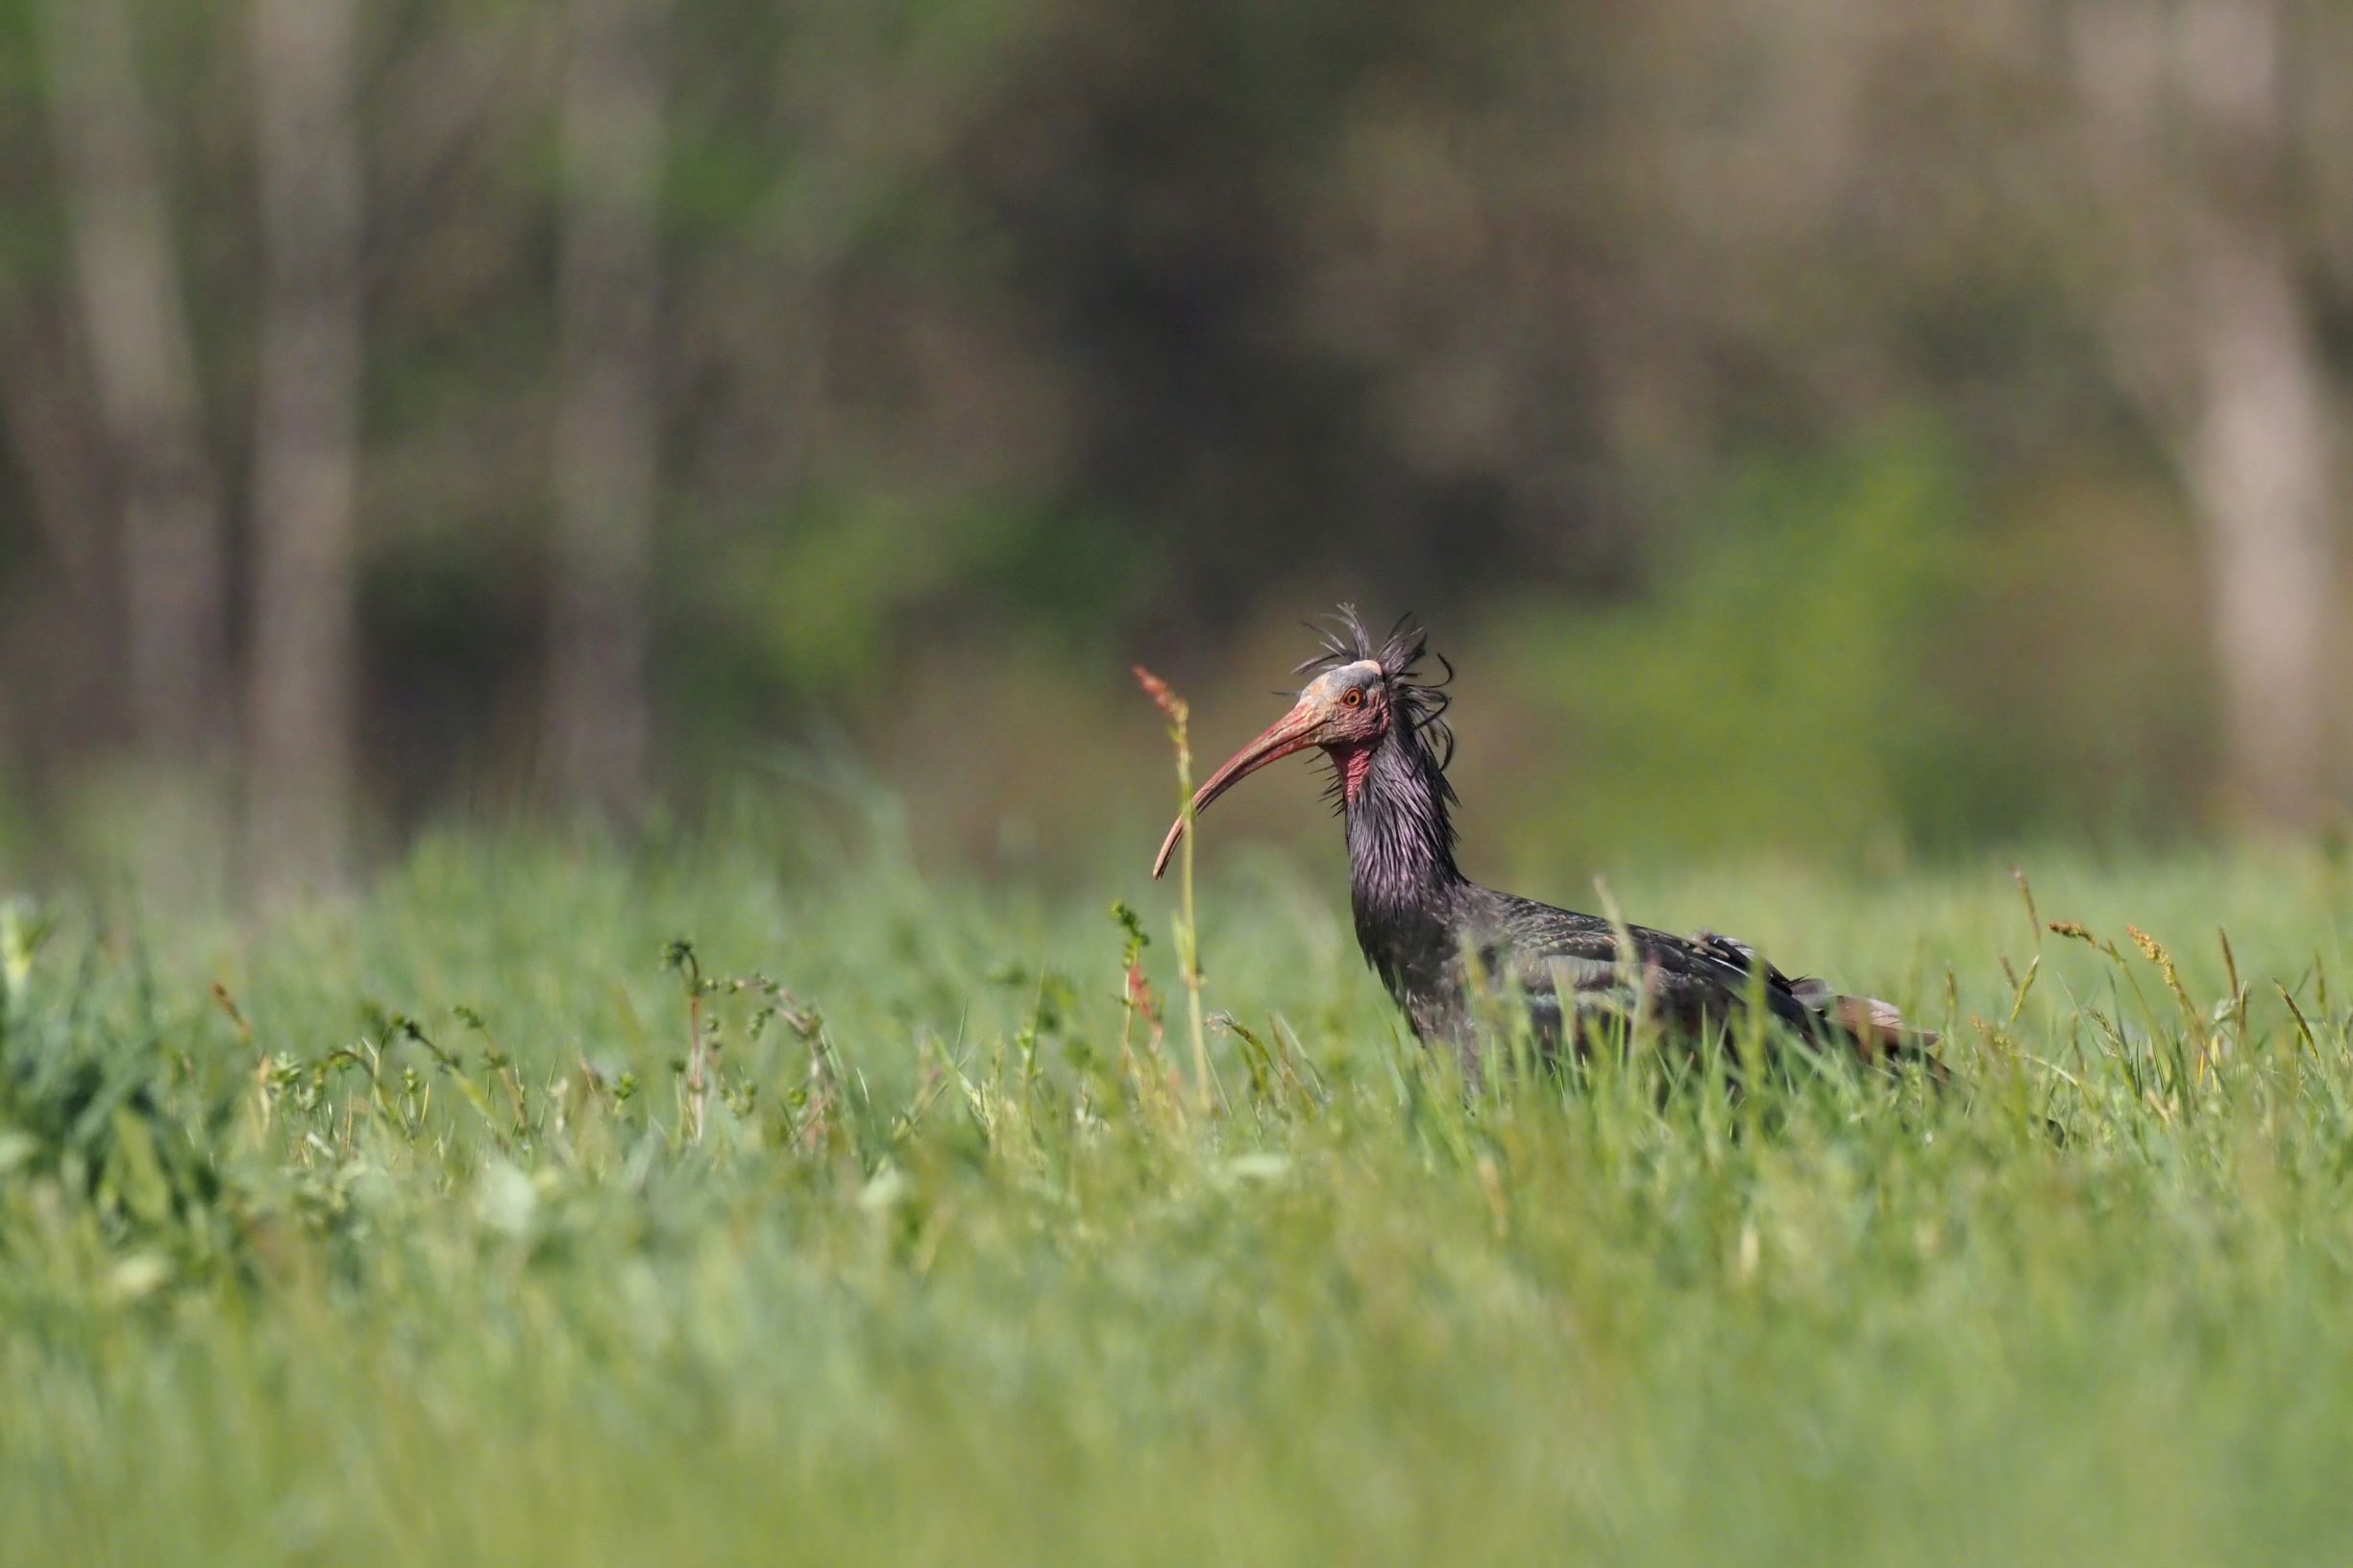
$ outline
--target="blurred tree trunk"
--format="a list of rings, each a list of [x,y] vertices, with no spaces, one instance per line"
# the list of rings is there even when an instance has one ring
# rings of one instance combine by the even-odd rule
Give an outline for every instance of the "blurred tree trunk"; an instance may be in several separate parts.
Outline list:
[[[2120,283],[2110,337],[2120,368],[2174,454],[2208,555],[2214,641],[2224,714],[2228,791],[2234,811],[2273,826],[2308,825],[2327,807],[2335,555],[2329,399],[2316,326],[2287,230],[2281,12],[2275,0],[2189,0],[2174,6],[2106,0],[2082,13],[2077,55],[2094,117],[2097,164],[2123,208],[2130,272]]]
[[[265,259],[255,453],[256,593],[251,671],[250,845],[266,877],[330,878],[341,868],[349,837],[355,671],[355,475],[362,328],[361,168],[353,93],[355,0],[254,0],[250,22]]]
[[[2180,439],[2188,486],[2206,534],[2235,804],[2261,819],[2287,825],[2307,825],[2325,808],[2332,690],[2330,630],[2335,596],[2326,396],[2312,327],[2280,237],[2271,231],[2231,233],[2224,226],[2201,249],[2193,330],[2201,371],[2201,404]]]
[[[71,614],[89,627],[111,627],[110,596],[105,584],[108,536],[102,525],[111,506],[105,453],[94,449],[93,433],[77,405],[88,404],[74,352],[53,315],[31,305],[6,276],[0,276],[0,420],[30,490],[35,521],[55,562]]]
[[[62,173],[82,328],[121,517],[120,558],[131,717],[142,750],[150,763],[181,765],[217,760],[227,725],[227,567],[216,478],[204,451],[195,359],[144,96],[138,82],[131,21],[122,0],[50,0],[41,8],[52,108]]]
[[[642,805],[648,766],[650,593],[658,462],[655,320],[659,282],[658,229],[668,0],[572,0],[563,123],[564,213],[560,284],[562,388],[555,445],[556,522],[547,713],[548,744],[559,784],[569,796],[625,818]]]
[[[2276,0],[2194,0],[2174,46],[2205,166],[2201,185],[2209,199],[2194,216],[2187,251],[2198,403],[2182,443],[2184,471],[2209,538],[2236,796],[2243,806],[2273,821],[2310,822],[2326,806],[2331,609],[2334,601],[2328,399],[2313,320],[2286,234],[2280,15]]]
[[[121,632],[110,570],[111,533],[103,524],[115,505],[100,437],[84,411],[93,404],[76,354],[55,314],[31,306],[6,277],[0,277],[0,424],[28,485],[34,517],[55,569],[55,589],[25,608],[25,622],[0,638],[0,656],[15,651],[31,665],[34,686],[46,710],[32,718],[52,739],[104,734],[120,709],[105,649],[117,645]]]

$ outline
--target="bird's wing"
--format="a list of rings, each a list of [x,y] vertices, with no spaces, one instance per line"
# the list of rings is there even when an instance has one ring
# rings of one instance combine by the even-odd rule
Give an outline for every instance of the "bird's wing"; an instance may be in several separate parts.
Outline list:
[[[1563,998],[1580,1013],[1647,1009],[1655,1015],[1696,1020],[1702,1014],[1726,1018],[1761,989],[1769,1010],[1795,1025],[1804,1023],[1804,1009],[1788,979],[1742,944],[1707,935],[1688,940],[1643,926],[1620,926],[1606,919],[1501,894],[1489,919],[1483,923],[1480,956],[1491,973],[1508,980],[1534,998]]]
[[[1490,973],[1509,979],[1542,1011],[1556,1012],[1563,1024],[1598,1015],[1632,1016],[1638,1012],[1689,1026],[1724,1021],[1759,999],[1776,1020],[1810,1038],[1843,1038],[1873,1060],[1922,1050],[1935,1042],[1935,1035],[1910,1030],[1895,1008],[1875,999],[1841,996],[1823,980],[1786,975],[1747,943],[1705,930],[1687,939],[1642,926],[1620,926],[1605,919],[1507,895],[1501,897],[1480,953]]]

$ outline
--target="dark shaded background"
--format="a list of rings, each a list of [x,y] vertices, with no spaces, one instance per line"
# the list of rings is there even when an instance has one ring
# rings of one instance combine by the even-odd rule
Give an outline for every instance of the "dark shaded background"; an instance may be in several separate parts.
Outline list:
[[[995,0],[0,0],[0,881],[158,856],[235,884],[345,875],[442,812],[694,812],[747,788],[792,811],[840,755],[905,796],[924,845],[1003,867],[1115,853],[1167,803],[1156,722],[1124,681],[1140,657],[1195,692],[1208,750],[1255,730],[1304,639],[1290,624],[1340,598],[1422,614],[1456,659],[1475,858],[1588,868],[1636,856],[1782,850],[1868,863],[2058,835],[2114,841],[2329,823],[2345,778],[2338,438],[2353,348],[2353,11],[2296,0],[1656,0],[1648,4]],[[1235,832],[1312,833],[1304,780],[1231,809]]]

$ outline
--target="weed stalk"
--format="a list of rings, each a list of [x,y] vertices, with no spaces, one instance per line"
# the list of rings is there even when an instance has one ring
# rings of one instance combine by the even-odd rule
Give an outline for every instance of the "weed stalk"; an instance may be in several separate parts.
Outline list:
[[[1150,672],[1138,665],[1134,672],[1140,685],[1169,721],[1169,733],[1175,754],[1184,830],[1180,842],[1179,909],[1174,931],[1182,982],[1187,992],[1197,1111],[1206,1115],[1212,1109],[1213,1091],[1207,1050],[1194,888],[1194,858],[1192,762],[1189,745],[1189,703]]]
[[[702,1018],[702,1001],[705,990],[702,972],[691,943],[674,939],[665,949],[664,964],[681,975],[687,991],[689,1039],[685,1073],[685,1113],[690,1142],[701,1143],[707,1113],[709,1048]]]

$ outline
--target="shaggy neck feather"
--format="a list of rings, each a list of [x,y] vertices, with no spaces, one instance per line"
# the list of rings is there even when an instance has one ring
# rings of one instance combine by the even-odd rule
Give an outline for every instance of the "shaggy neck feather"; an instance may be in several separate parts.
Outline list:
[[[1435,911],[1443,904],[1442,894],[1462,880],[1454,859],[1455,837],[1449,814],[1450,790],[1435,759],[1415,737],[1394,728],[1373,746],[1367,757],[1335,759],[1340,769],[1354,902],[1360,919],[1367,915]]]

